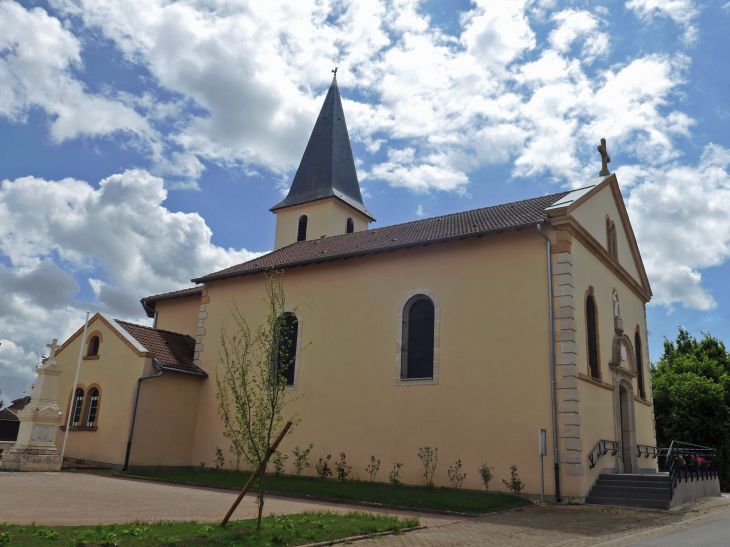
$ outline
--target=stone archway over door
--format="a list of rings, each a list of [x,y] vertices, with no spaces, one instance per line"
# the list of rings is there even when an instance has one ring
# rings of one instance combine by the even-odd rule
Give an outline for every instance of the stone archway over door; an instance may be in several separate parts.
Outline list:
[[[623,473],[634,473],[638,471],[634,468],[633,459],[633,439],[635,439],[635,430],[634,415],[632,411],[631,404],[633,400],[632,392],[627,389],[624,385],[619,385],[619,421],[621,434],[620,439],[623,463],[624,465]]]

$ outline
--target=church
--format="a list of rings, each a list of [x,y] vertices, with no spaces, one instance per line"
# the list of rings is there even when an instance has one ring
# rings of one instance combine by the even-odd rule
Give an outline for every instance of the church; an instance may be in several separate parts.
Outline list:
[[[312,444],[311,461],[345,452],[354,478],[364,479],[371,455],[383,462],[378,480],[385,481],[394,464],[401,463],[401,479],[407,484],[422,484],[424,468],[417,456],[420,447],[439,448],[434,484],[448,486],[447,469],[461,459],[465,488],[482,490],[477,469],[484,464],[494,468],[490,490],[502,490],[514,464],[529,496],[540,495],[543,471],[546,499],[583,501],[600,473],[656,473],[655,440],[645,309],[652,293],[615,174],[609,173],[605,140],[599,148],[604,169],[580,189],[390,226],[368,229],[375,219],[362,198],[336,78],[331,84],[286,199],[270,208],[276,215],[275,250],[251,261],[193,279],[191,288],[143,298],[140,305],[154,322],[153,328],[97,314],[61,345],[54,357],[60,368],[57,405],[71,416],[66,456],[115,468],[213,468],[217,449],[222,449],[228,469],[236,465],[217,410],[216,372],[221,352],[221,333],[236,305],[252,328],[265,322],[264,275],[271,268],[284,271],[285,312],[295,318],[297,356],[286,370],[287,389],[301,397],[286,410],[299,412],[301,422],[279,447],[283,453]],[[546,431],[546,456],[540,458],[540,430]],[[75,382],[78,355],[84,356]]]

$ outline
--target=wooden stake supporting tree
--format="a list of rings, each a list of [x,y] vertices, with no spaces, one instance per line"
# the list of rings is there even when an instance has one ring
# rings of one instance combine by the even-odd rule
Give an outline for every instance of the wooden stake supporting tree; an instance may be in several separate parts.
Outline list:
[[[260,491],[258,501],[257,532],[261,526],[265,495],[267,463],[283,438],[298,421],[289,420],[274,441],[273,436],[284,420],[282,416],[284,407],[298,398],[289,396],[287,389],[287,372],[293,367],[298,356],[296,349],[298,326],[294,314],[286,313],[283,286],[283,271],[270,271],[265,274],[265,285],[266,293],[263,299],[268,309],[265,323],[252,332],[237,306],[232,313],[235,328],[232,335],[223,325],[221,336],[221,357],[216,375],[218,411],[224,423],[224,434],[231,443],[231,451],[240,455],[254,472],[233,506],[221,523],[223,527],[256,478],[260,476]]]

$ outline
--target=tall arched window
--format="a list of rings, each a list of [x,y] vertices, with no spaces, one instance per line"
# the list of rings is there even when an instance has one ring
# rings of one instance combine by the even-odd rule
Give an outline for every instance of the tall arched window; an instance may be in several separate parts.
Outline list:
[[[295,378],[295,365],[299,327],[297,318],[294,313],[285,313],[280,319],[277,326],[278,331],[276,335],[277,342],[276,347],[276,354],[274,358],[277,373],[285,378],[287,386],[293,386]]]
[[[81,419],[82,412],[84,403],[84,390],[81,388],[77,388],[75,392],[71,426],[79,426]]]
[[[354,231],[354,222],[352,218],[348,218],[346,222],[346,233],[353,233]]]
[[[98,413],[99,397],[99,390],[96,388],[92,388],[89,393],[89,399],[86,422],[85,426],[90,427],[94,426],[97,418]]]
[[[589,294],[586,300],[586,313],[588,352],[588,361],[590,374],[593,379],[600,379],[598,360],[597,325],[596,307],[594,297]]]
[[[403,320],[401,368],[401,377],[408,379],[418,379],[433,378],[434,364],[434,332],[435,310],[433,302],[426,295],[416,295],[407,302],[403,312]]]
[[[88,345],[88,349],[87,356],[98,356],[100,341],[98,336],[93,336],[89,341]]]
[[[307,229],[308,219],[307,215],[302,215],[299,219],[298,224],[297,237],[297,241],[305,241],[307,238]]]
[[[643,369],[642,350],[640,332],[637,330],[635,334],[635,344],[637,376],[637,380],[639,395],[641,399],[645,399],[644,378],[643,373]]]

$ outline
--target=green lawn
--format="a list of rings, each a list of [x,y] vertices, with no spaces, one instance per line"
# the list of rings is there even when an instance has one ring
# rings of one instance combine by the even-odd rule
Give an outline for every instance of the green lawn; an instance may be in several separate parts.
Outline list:
[[[267,491],[289,493],[344,500],[369,502],[420,509],[433,509],[478,514],[519,506],[530,505],[530,501],[516,496],[446,488],[435,488],[404,486],[370,482],[323,480],[317,478],[267,475],[266,485]],[[147,477],[195,483],[243,487],[251,474],[247,472],[235,472],[200,470],[192,471],[134,471],[127,474]]]
[[[59,526],[55,527],[0,524],[0,547],[79,547],[134,546],[138,547],[155,546],[209,546],[242,547],[289,546],[307,544],[359,535],[367,535],[385,531],[395,531],[420,525],[418,520],[359,513],[340,515],[326,512],[264,518],[260,532],[255,532],[256,520],[230,521],[225,529],[216,524],[162,521],[153,524],[135,523],[125,525],[69,526]]]

